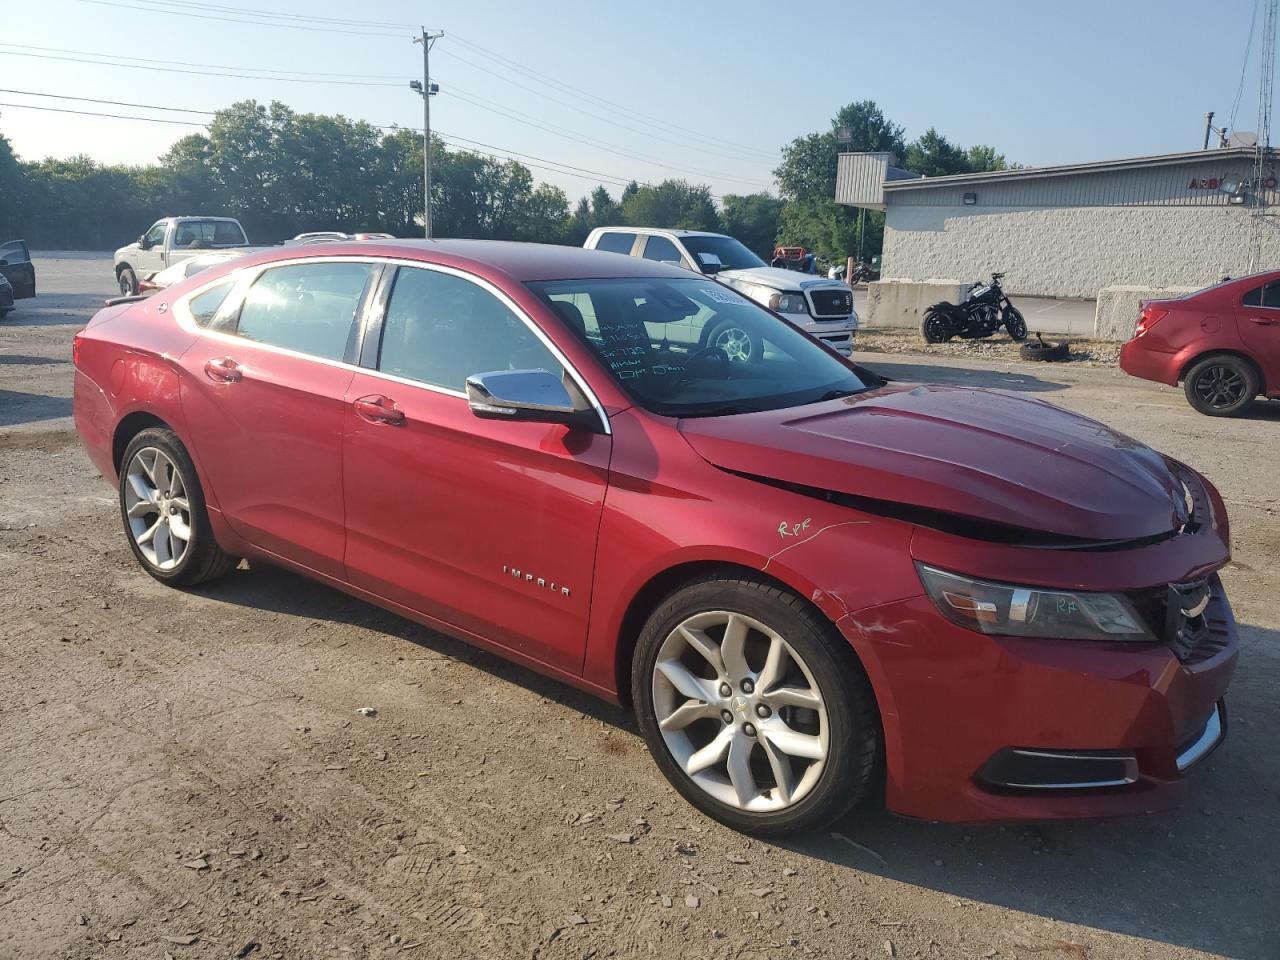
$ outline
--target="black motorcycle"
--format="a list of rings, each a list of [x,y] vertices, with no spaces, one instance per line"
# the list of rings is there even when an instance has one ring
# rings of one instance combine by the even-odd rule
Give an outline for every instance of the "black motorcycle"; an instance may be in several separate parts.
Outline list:
[[[944,343],[955,337],[976,339],[988,337],[1003,326],[1014,341],[1023,341],[1027,336],[1027,326],[1022,315],[1011,303],[999,284],[1004,273],[993,273],[990,283],[977,282],[971,289],[962,303],[939,302],[928,308],[922,321],[921,332],[928,343]]]

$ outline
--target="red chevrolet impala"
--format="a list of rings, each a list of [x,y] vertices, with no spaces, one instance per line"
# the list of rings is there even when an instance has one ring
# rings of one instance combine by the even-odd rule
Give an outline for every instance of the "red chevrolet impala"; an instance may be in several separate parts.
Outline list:
[[[176,588],[224,575],[242,557],[284,566],[631,708],[658,766],[689,802],[739,830],[777,833],[818,828],[881,787],[891,810],[932,820],[971,821],[1111,815],[1163,807],[1184,791],[1186,773],[1224,738],[1224,696],[1238,656],[1234,620],[1216,572],[1229,560],[1227,513],[1215,488],[1191,469],[1095,422],[1010,393],[884,383],[731,289],[672,266],[597,251],[488,241],[380,241],[273,250],[212,268],[147,300],[104,308],[75,340],[75,422],[95,466],[117,486],[125,536],[145,571]],[[732,360],[706,338],[727,323],[764,346],[749,362]]]

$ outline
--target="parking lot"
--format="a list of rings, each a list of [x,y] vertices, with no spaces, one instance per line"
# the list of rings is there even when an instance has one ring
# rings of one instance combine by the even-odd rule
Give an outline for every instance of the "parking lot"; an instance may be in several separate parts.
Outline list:
[[[193,592],[173,592],[150,579],[129,554],[112,493],[83,455],[71,423],[71,338],[113,288],[110,258],[77,254],[36,259],[41,293],[0,324],[0,790],[0,957],[541,957],[890,957],[983,958],[1280,957],[1280,563],[1280,403],[1259,404],[1250,418],[1214,421],[1191,412],[1179,391],[1127,378],[1115,368],[1002,363],[872,354],[855,357],[895,380],[936,380],[1025,392],[1101,420],[1192,465],[1218,484],[1231,510],[1234,560],[1222,574],[1241,627],[1242,658],[1230,699],[1228,743],[1197,771],[1187,805],[1175,812],[1121,821],[999,827],[946,826],[900,819],[866,807],[829,832],[782,844],[749,840],[700,816],[665,784],[624,712],[297,576],[255,565]]]

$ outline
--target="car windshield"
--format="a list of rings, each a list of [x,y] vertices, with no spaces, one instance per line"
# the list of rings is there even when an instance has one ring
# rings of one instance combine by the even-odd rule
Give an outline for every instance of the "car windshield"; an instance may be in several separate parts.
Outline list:
[[[784,408],[855,394],[877,384],[873,375],[852,367],[776,316],[732,290],[711,280],[639,278],[547,281],[528,284],[598,356],[622,387],[644,408],[669,417],[709,417]]]
[[[719,258],[724,269],[747,269],[767,266],[765,262],[736,239],[724,236],[694,236],[681,237],[686,248],[699,262],[703,264],[702,254],[713,254]]]

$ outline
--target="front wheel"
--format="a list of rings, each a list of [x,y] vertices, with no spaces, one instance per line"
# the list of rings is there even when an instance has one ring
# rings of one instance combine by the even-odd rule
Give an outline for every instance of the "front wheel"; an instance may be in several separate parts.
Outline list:
[[[1230,355],[1221,355],[1206,358],[1197,363],[1188,371],[1184,383],[1184,393],[1191,406],[1200,413],[1210,416],[1228,417],[1242,414],[1252,403],[1260,388],[1260,379],[1254,366],[1242,358]]]
[[[846,643],[816,611],[800,598],[774,586],[749,579],[710,577],[677,590],[652,614],[642,633],[633,659],[632,690],[639,723],[649,748],[662,772],[689,802],[720,822],[743,832],[780,835],[819,829],[847,812],[863,798],[871,782],[880,748],[879,718],[868,680]]]
[[[122,296],[132,296],[138,294],[138,283],[136,275],[131,267],[125,267],[118,272],[118,284],[120,292]]]
[[[921,325],[921,333],[927,343],[935,344],[949,341],[954,334],[950,324],[940,313],[931,310],[926,313]]]
[[[1011,305],[1004,311],[1003,322],[1010,337],[1015,341],[1021,342],[1026,339],[1028,332],[1027,324],[1019,310]]]
[[[214,539],[205,506],[202,489],[193,464],[184,446],[171,430],[157,427],[143,430],[130,441],[122,458],[119,479],[119,498],[122,521],[134,554],[149,575],[171,586],[189,586],[221,576],[234,567],[238,561],[224,552]]]

